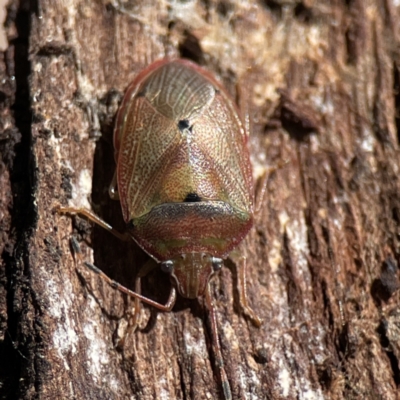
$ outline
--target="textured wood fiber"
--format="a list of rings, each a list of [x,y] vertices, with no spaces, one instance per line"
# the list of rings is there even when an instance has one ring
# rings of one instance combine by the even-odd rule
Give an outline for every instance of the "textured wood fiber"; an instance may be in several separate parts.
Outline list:
[[[89,207],[117,228],[123,228],[120,206],[109,199],[107,191],[114,169],[111,133],[116,110],[123,91],[141,68],[166,55],[187,57],[209,68],[236,98],[251,127],[250,148],[256,178],[268,171],[267,190],[253,229],[240,250],[248,260],[248,289],[250,302],[265,323],[257,330],[239,311],[235,265],[230,262],[213,284],[223,355],[234,399],[397,399],[400,381],[399,310],[398,272],[400,223],[399,132],[400,81],[399,34],[400,5],[395,0],[280,1],[98,1],[10,0],[6,24],[9,46],[0,60],[0,233],[0,398],[5,399],[213,399],[221,396],[210,348],[210,329],[202,302],[179,299],[172,313],[162,314],[145,306],[139,331],[128,338],[124,351],[114,347],[132,304],[73,259],[68,241],[73,234],[81,244],[86,260],[92,261],[112,278],[131,288],[136,273],[148,257],[132,243],[123,243],[85,221],[57,216],[52,210],[58,203]],[[169,289],[168,278],[156,270],[144,280],[144,295],[165,302]]]

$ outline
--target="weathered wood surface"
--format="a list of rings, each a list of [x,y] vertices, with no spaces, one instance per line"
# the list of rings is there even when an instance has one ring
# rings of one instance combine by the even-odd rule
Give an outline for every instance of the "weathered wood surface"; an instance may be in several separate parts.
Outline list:
[[[400,322],[398,282],[400,223],[399,133],[400,79],[400,4],[395,0],[299,1],[168,1],[14,1],[8,7],[7,33],[10,45],[0,62],[0,221],[1,268],[0,273],[0,399],[220,399],[221,395],[211,351],[211,333],[202,301],[179,300],[172,313],[162,314],[144,306],[140,329],[128,338],[124,350],[116,348],[132,303],[74,260],[69,243],[72,234],[81,244],[85,257],[121,283],[131,288],[135,274],[148,257],[132,243],[125,244],[83,220],[56,215],[52,210],[59,204],[89,207],[120,230],[124,230],[119,204],[110,200],[107,192],[114,168],[112,142],[113,119],[123,90],[141,68],[164,55],[188,57],[213,71],[236,99],[251,122],[250,148],[256,178],[268,170],[267,192],[254,228],[241,248],[249,264],[248,290],[251,303],[265,323],[257,330],[239,312],[235,266],[230,262],[213,284],[223,355],[234,399],[397,399],[400,382]],[[161,302],[168,298],[169,280],[158,270],[145,279],[144,294]]]

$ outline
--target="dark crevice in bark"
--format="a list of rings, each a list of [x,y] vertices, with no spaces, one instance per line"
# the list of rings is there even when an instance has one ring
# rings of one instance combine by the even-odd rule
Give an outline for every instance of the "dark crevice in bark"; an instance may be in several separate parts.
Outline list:
[[[226,18],[230,13],[234,11],[233,5],[228,1],[219,1],[217,4],[216,9],[217,11],[221,16]]]
[[[289,306],[290,312],[293,316],[300,311],[303,305],[303,301],[302,294],[298,285],[296,278],[293,274],[293,262],[291,252],[289,245],[289,239],[286,233],[283,235],[282,258],[282,262],[283,266],[282,271],[282,278],[286,285]]]
[[[393,378],[397,386],[400,386],[400,374],[399,361],[395,354],[391,349],[391,345],[386,333],[387,327],[387,323],[383,319],[377,329],[377,333],[379,334],[380,342],[382,347],[389,359],[393,375]]]
[[[186,392],[186,386],[184,378],[183,368],[181,362],[178,362],[179,371],[180,377],[180,386],[182,394],[182,399],[185,400],[187,399]]]
[[[335,263],[334,256],[332,248],[329,227],[324,226],[322,229],[322,235],[324,239],[329,257],[330,265],[334,276],[333,280],[335,283],[335,287],[330,289],[335,292],[336,305],[332,304],[329,297],[328,291],[327,284],[325,280],[323,281],[324,285],[324,289],[323,293],[326,298],[327,306],[328,306],[327,310],[329,314],[329,324],[333,332],[336,326],[343,326],[344,322],[343,320],[335,324],[335,315],[338,315],[334,311],[334,306],[336,306],[340,309],[343,296],[339,288],[338,278],[334,267]],[[341,319],[343,319],[343,314],[339,313]],[[339,352],[339,349],[336,350]]]
[[[347,64],[351,65],[355,64],[354,47],[353,34],[350,29],[347,29],[344,34],[345,36],[345,41],[347,57],[346,62]]]
[[[138,395],[143,392],[143,387],[140,382],[140,379],[138,379],[136,369],[137,371],[137,365],[136,360],[132,361],[131,359],[126,359],[123,353],[123,363],[122,363],[124,371],[128,372],[127,373],[128,378],[129,386],[132,392]]]
[[[346,360],[352,359],[355,355],[357,350],[356,345],[350,334],[349,324],[347,322],[343,327],[343,328],[339,334],[338,339],[337,348],[340,360],[343,366],[342,370],[346,375],[346,371],[347,365]]]
[[[387,303],[391,297],[400,287],[398,275],[398,266],[396,261],[392,257],[388,257],[382,264],[380,273],[379,277],[374,280],[371,286],[371,294],[377,306],[381,306],[382,302]]]
[[[181,58],[186,58],[191,60],[199,64],[204,64],[204,55],[199,42],[198,38],[194,35],[188,32],[184,32],[184,38],[179,45],[179,50]]]
[[[358,62],[365,46],[365,28],[363,24],[365,20],[365,15],[364,4],[358,0],[352,0],[347,3],[349,18],[348,26],[345,32],[345,43],[347,54],[347,58],[346,62],[351,65],[356,65]]]
[[[323,303],[323,307],[325,311],[328,315],[327,316],[329,326],[331,329],[335,327],[334,320],[334,314],[333,312],[331,303],[329,299],[329,292],[328,287],[326,281],[323,280],[321,283],[321,287]]]
[[[281,19],[282,17],[282,6],[279,1],[271,0],[264,0],[264,4],[266,8],[268,8],[271,12],[277,19]]]
[[[398,143],[400,144],[400,66],[395,63],[393,65],[393,89],[395,108],[395,123]]]
[[[67,44],[55,42],[54,41],[48,43],[44,46],[39,49],[36,54],[37,56],[46,57],[51,57],[55,56],[57,57],[65,55],[66,56],[73,56],[74,51],[73,47]]]
[[[389,130],[387,117],[386,116],[386,104],[384,103],[383,96],[387,71],[385,70],[385,66],[382,59],[382,52],[380,38],[376,24],[374,22],[372,31],[373,37],[373,54],[376,61],[376,66],[375,89],[372,114],[373,116],[373,127],[376,138],[384,145],[393,146]]]
[[[294,11],[294,15],[297,19],[306,24],[310,24],[312,21],[314,16],[313,15],[313,11],[311,7],[308,7],[302,3],[300,3],[295,6]]]
[[[16,130],[12,139],[15,145],[12,150],[13,154],[10,158],[10,178],[14,204],[12,212],[11,234],[7,245],[2,255],[8,280],[7,291],[7,308],[8,322],[6,339],[12,343],[4,343],[8,352],[3,360],[7,360],[4,393],[4,398],[10,398],[23,397],[25,392],[34,384],[36,392],[40,384],[34,371],[38,372],[40,365],[36,364],[34,352],[37,338],[36,329],[32,329],[27,318],[28,309],[32,303],[32,294],[29,288],[30,273],[29,256],[29,241],[37,222],[37,212],[34,203],[34,194],[36,185],[35,162],[31,153],[31,127],[32,115],[30,107],[29,82],[30,69],[29,54],[29,43],[31,11],[36,9],[35,2],[23,1],[17,7],[9,8],[9,18],[15,19],[16,37],[8,43],[14,50],[14,59],[9,58],[7,68],[9,73],[15,77],[16,88],[15,101],[12,107],[15,120]]]

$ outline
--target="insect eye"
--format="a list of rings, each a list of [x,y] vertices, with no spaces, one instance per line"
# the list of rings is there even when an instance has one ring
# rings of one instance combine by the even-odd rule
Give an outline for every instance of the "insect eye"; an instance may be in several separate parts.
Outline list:
[[[212,262],[212,266],[214,270],[215,271],[219,271],[221,269],[223,261],[220,258],[212,257],[211,262]]]
[[[166,273],[171,273],[173,271],[174,265],[173,261],[169,260],[161,263],[161,270]]]

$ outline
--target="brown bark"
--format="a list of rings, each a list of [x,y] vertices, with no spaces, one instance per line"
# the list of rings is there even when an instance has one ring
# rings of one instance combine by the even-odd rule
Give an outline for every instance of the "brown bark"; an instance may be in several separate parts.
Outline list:
[[[236,287],[237,275],[232,261],[213,282],[223,356],[234,399],[397,399],[400,380],[400,325],[398,279],[400,224],[399,132],[400,82],[400,6],[389,0],[220,1],[192,2],[14,0],[10,2],[6,25],[10,45],[0,63],[0,144],[1,148],[0,219],[2,266],[0,273],[0,398],[9,399],[165,399],[212,399],[222,397],[211,349],[211,332],[203,302],[179,299],[172,313],[158,313],[145,305],[139,330],[127,338],[124,350],[115,347],[133,304],[74,259],[68,240],[73,235],[81,244],[85,257],[117,281],[133,289],[133,277],[148,258],[134,243],[123,243],[82,219],[59,216],[52,211],[58,204],[88,207],[120,230],[124,227],[118,202],[110,201],[107,192],[114,170],[112,139],[113,120],[122,92],[141,68],[166,55],[187,57],[207,67],[221,80],[251,120],[250,148],[256,178],[268,171],[267,191],[254,227],[239,250],[247,257],[249,302],[265,323],[258,330],[241,314]],[[144,279],[144,295],[162,302],[167,299],[170,282],[158,269]]]

